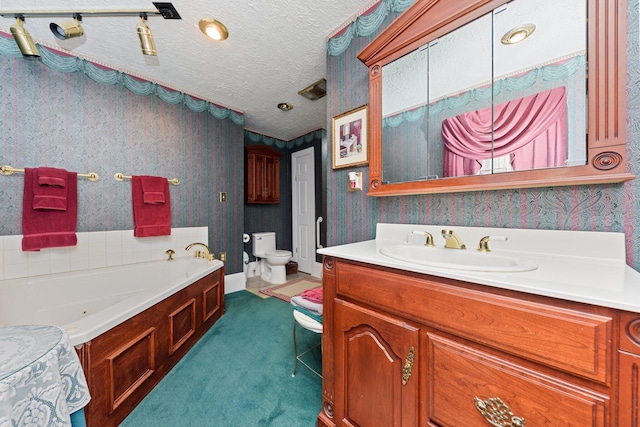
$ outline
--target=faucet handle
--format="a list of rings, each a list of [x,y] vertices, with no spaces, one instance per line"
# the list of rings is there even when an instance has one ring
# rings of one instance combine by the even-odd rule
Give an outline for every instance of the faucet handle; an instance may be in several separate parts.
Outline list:
[[[425,231],[424,233],[425,241],[424,246],[435,246],[434,240],[432,235],[428,232]]]
[[[490,252],[490,250],[488,244],[489,241],[506,241],[509,239],[505,236],[485,236],[479,240],[479,245],[477,249],[477,250],[481,252]]]

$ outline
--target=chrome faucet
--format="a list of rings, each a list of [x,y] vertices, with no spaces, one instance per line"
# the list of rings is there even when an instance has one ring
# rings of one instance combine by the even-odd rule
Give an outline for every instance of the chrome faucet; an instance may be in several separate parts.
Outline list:
[[[201,246],[204,248],[202,251],[198,250],[195,251],[194,254],[196,258],[202,258],[210,261],[214,259],[214,255],[212,253],[210,249],[206,244],[196,242],[188,245],[184,250],[188,251],[194,246]]]
[[[453,231],[448,229],[444,229],[440,232],[445,240],[445,248],[458,249],[466,249],[466,245],[462,241],[460,237]]]

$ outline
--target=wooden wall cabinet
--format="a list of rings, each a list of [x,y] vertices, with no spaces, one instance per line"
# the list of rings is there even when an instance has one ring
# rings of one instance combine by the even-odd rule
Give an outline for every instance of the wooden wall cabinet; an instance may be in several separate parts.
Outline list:
[[[640,353],[640,316],[613,309],[500,289],[325,256],[323,264],[324,307],[323,326],[323,409],[318,418],[320,426],[392,426],[487,427],[494,425],[518,427],[548,425],[584,427],[638,426],[638,409]]]
[[[279,151],[267,146],[250,146],[246,148],[246,158],[245,191],[247,203],[262,204],[278,204],[280,201],[280,158],[282,155]]]

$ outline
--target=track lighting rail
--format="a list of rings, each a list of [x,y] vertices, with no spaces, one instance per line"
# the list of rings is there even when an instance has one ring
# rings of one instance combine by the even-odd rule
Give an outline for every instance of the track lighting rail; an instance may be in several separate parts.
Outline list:
[[[161,16],[165,19],[181,19],[181,17],[175,8],[172,3],[160,2],[154,2],[155,9],[120,9],[80,10],[75,9],[73,10],[0,10],[0,16],[5,17],[9,16],[14,18],[23,17],[62,17],[78,15],[95,16],[140,16],[145,13],[150,16],[157,15]]]
[[[76,15],[95,16],[138,16],[143,13],[150,15],[163,15],[158,9],[152,9],[144,10],[136,9],[134,10],[70,10],[48,11],[41,11],[37,10],[27,11],[0,11],[0,16],[7,17],[23,17],[27,18],[32,17],[67,17]]]

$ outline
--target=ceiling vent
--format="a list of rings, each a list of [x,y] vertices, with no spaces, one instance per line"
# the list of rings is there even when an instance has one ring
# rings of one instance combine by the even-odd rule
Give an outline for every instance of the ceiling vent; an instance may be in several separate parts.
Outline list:
[[[326,95],[326,80],[323,78],[302,90],[297,92],[302,96],[312,101],[318,100]]]

